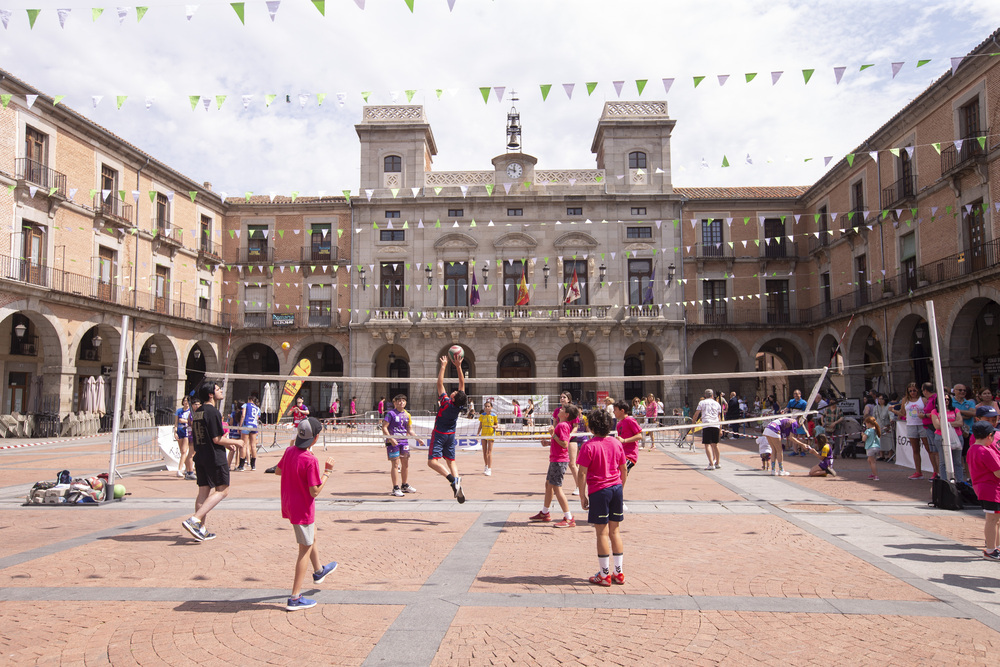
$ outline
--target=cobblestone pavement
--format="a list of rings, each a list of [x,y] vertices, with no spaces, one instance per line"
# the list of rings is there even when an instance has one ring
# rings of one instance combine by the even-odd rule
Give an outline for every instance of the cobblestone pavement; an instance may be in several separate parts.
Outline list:
[[[643,452],[626,488],[625,585],[599,589],[586,581],[596,569],[595,537],[575,496],[570,501],[579,526],[567,529],[527,521],[541,507],[547,458],[545,448],[498,448],[492,477],[484,477],[479,453],[459,454],[468,503],[457,505],[446,482],[426,468],[423,452],[414,452],[410,481],[419,493],[392,498],[384,452],[377,447],[333,446],[316,454],[336,458],[336,470],[317,506],[317,543],[323,560],[338,560],[341,566],[322,584],[304,590],[320,604],[302,612],[285,612],[295,551],[292,529],[280,515],[278,479],[262,471],[279,460],[280,448],[260,453],[256,472],[233,473],[232,493],[208,518],[216,540],[197,544],[179,525],[192,509],[196,486],[154,466],[129,468],[123,481],[132,495],[100,506],[21,506],[29,484],[66,468],[81,477],[107,468],[107,441],[56,443],[0,451],[0,664],[135,665],[242,664],[406,665],[579,664],[780,665],[991,664],[1000,659],[1000,565],[981,559],[983,517],[979,511],[945,512],[929,508],[930,483],[906,480],[909,470],[882,464],[879,482],[870,482],[864,459],[837,461],[838,478],[806,478],[812,458],[787,458],[788,478],[762,474],[752,439],[725,442],[721,470],[704,471],[705,454],[675,447]]]

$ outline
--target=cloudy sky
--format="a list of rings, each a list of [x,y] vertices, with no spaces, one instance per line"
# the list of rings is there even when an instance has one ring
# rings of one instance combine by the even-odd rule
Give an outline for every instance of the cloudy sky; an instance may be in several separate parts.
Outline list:
[[[613,82],[625,81],[620,99],[667,100],[676,125],[672,143],[675,186],[811,184],[824,173],[824,156],[843,157],[950,67],[950,57],[964,55],[1000,26],[1000,4],[994,0],[909,1],[851,0],[454,0],[415,0],[412,14],[404,0],[327,0],[325,17],[307,0],[282,0],[272,23],[265,1],[246,1],[244,26],[226,1],[178,3],[148,0],[148,11],[139,23],[132,7],[120,24],[117,8],[109,5],[95,22],[90,5],[75,0],[7,0],[0,7],[12,10],[8,28],[0,33],[0,66],[48,95],[64,95],[68,105],[196,181],[212,181],[217,192],[330,194],[359,189],[359,144],[353,125],[360,121],[364,90],[372,104],[406,103],[407,91],[415,91],[412,103],[424,105],[438,144],[435,170],[483,170],[505,149],[504,124],[510,100],[484,102],[479,87],[501,87],[518,92],[525,151],[537,157],[540,169],[594,168],[590,146],[604,101],[618,99]],[[212,98],[211,108],[191,110],[190,95]],[[42,9],[32,30],[25,9]],[[72,8],[61,28],[55,8]],[[638,79],[649,80],[640,98],[635,87]],[[833,68],[847,68],[838,86]],[[543,103],[539,85],[553,85]],[[115,108],[118,95],[128,96],[121,109]],[[816,70],[806,85],[803,69]],[[245,111],[240,97],[254,96]],[[675,79],[667,94],[662,79]],[[921,143],[950,139],[923,136]],[[903,63],[894,79],[891,63]],[[220,111],[216,95],[228,96]],[[575,84],[571,99],[563,84]],[[95,110],[91,97],[104,96]],[[598,84],[588,97],[587,82]],[[774,85],[771,72],[783,72]],[[265,95],[278,95],[269,107]],[[733,166],[721,168],[724,155]]]

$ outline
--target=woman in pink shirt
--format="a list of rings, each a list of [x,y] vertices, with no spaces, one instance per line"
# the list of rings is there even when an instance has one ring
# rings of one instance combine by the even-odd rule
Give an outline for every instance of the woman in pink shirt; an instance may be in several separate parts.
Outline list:
[[[625,580],[623,570],[623,542],[619,528],[624,516],[623,486],[627,475],[627,460],[621,441],[609,436],[612,420],[605,410],[598,408],[588,414],[588,424],[593,437],[582,446],[577,461],[579,473],[577,479],[580,490],[581,507],[589,512],[588,519],[595,528],[599,571],[588,579],[592,584],[609,587],[613,584],[623,585]]]

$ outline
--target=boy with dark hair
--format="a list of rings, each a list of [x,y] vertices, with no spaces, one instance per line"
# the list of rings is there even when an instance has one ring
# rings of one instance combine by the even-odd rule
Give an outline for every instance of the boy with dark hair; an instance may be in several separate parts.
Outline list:
[[[617,421],[617,438],[622,443],[626,456],[628,473],[636,465],[638,448],[637,444],[643,437],[641,427],[635,418],[630,415],[630,407],[624,400],[614,403],[614,416]]]
[[[581,447],[577,460],[579,473],[577,482],[581,490],[581,508],[589,510],[588,521],[595,526],[599,571],[588,579],[592,584],[609,587],[613,584],[623,585],[625,580],[623,570],[623,541],[620,534],[619,526],[624,517],[623,487],[627,476],[627,461],[621,441],[610,436],[611,418],[604,409],[594,409],[589,416],[589,427],[594,436]],[[614,571],[610,571],[612,555]]]
[[[386,439],[387,459],[390,464],[390,474],[393,487],[391,492],[393,496],[400,497],[407,493],[415,493],[416,489],[408,484],[408,461],[410,454],[407,436],[414,438],[419,445],[423,444],[421,440],[416,437],[412,429],[412,422],[410,414],[405,410],[407,399],[405,395],[399,394],[393,398],[393,409],[387,411],[382,422],[382,431]],[[400,487],[400,476],[402,483]]]
[[[575,431],[573,424],[579,415],[579,410],[575,405],[567,404],[561,406],[557,413],[558,422],[553,429],[550,440],[542,442],[542,446],[550,446],[549,464],[546,477],[543,507],[539,513],[530,517],[528,521],[543,522],[550,521],[550,506],[554,495],[564,513],[563,520],[554,525],[559,528],[575,527],[576,523],[569,508],[562,486],[570,460],[575,458],[577,448],[573,438]]]
[[[967,463],[973,487],[985,514],[984,536],[986,549],[982,552],[986,560],[1000,561],[1000,453],[994,445],[995,426],[988,421],[975,421],[971,429],[972,439],[967,458]]]
[[[465,391],[465,380],[460,360],[453,361],[457,371],[459,389],[448,394],[445,393],[444,376],[448,361],[447,356],[441,356],[437,379],[437,389],[439,397],[439,407],[429,442],[428,467],[446,478],[452,487],[454,495],[460,504],[466,500],[461,484],[461,478],[458,473],[458,466],[455,459],[456,451],[455,431],[457,426],[457,421],[467,402]],[[448,461],[446,465],[442,460]]]
[[[182,526],[198,541],[213,539],[216,535],[206,531],[204,524],[210,511],[227,496],[230,482],[229,467],[226,449],[237,450],[241,442],[224,436],[222,416],[216,406],[223,398],[223,391],[215,381],[205,381],[199,389],[199,395],[202,405],[191,413],[191,436],[194,449],[194,459],[198,493],[194,515],[182,522]]]
[[[322,424],[314,417],[306,417],[300,422],[296,437],[284,453],[274,472],[281,478],[281,499],[282,517],[288,519],[292,525],[298,546],[298,553],[294,575],[292,592],[286,606],[288,612],[316,606],[316,601],[301,596],[301,589],[310,561],[313,568],[313,584],[319,584],[338,567],[336,561],[321,567],[315,540],[315,498],[320,494],[334,467],[333,457],[326,459],[323,475],[319,471],[319,462],[311,450],[323,428]]]

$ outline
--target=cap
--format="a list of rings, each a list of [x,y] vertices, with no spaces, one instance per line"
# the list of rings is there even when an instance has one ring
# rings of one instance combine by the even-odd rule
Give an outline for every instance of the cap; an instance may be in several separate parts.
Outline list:
[[[995,432],[996,430],[994,426],[988,422],[982,421],[978,421],[973,424],[971,431],[973,435],[978,439],[983,439],[987,438]]]
[[[989,406],[981,406],[977,408],[975,414],[976,419],[989,418],[995,418],[999,416],[997,411],[993,408]]]
[[[308,417],[300,422],[295,441],[295,446],[301,449],[307,449],[312,443],[315,437],[321,433],[323,429],[322,423],[317,419],[313,417]]]

